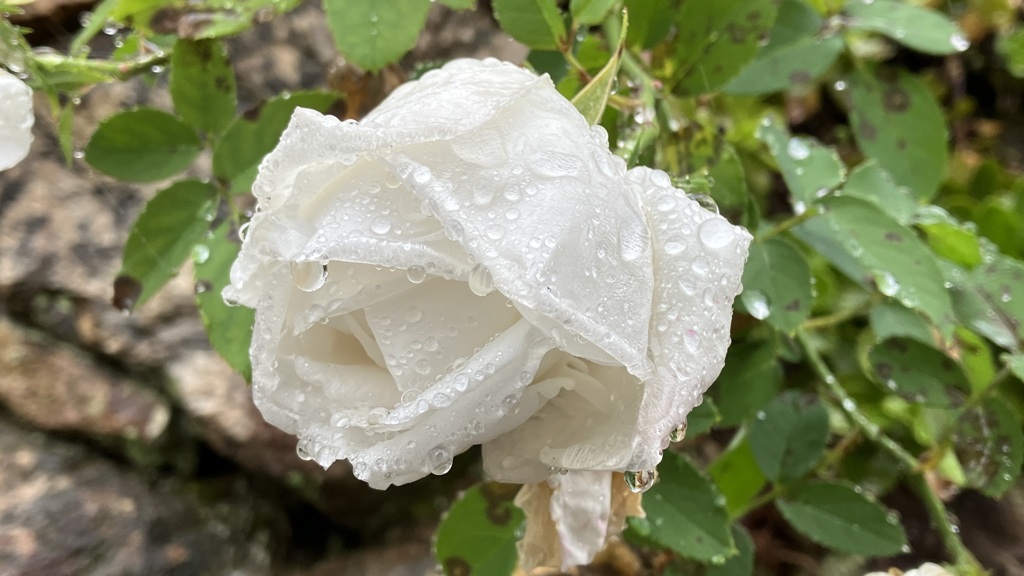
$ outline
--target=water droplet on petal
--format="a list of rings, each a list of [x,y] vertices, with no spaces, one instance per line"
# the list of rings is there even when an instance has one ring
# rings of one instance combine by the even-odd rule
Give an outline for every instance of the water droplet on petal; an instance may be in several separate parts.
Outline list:
[[[730,245],[736,239],[736,230],[728,221],[723,218],[718,217],[707,220],[700,225],[699,232],[699,236],[701,240],[708,248],[716,250],[722,249]]]
[[[468,284],[471,291],[478,296],[485,296],[493,292],[495,288],[493,276],[485,266],[481,264],[476,264],[472,269],[468,278]]]
[[[377,217],[371,222],[370,226],[370,230],[374,233],[379,235],[383,235],[388,233],[391,229],[391,222],[387,219],[383,217]]]
[[[677,442],[681,441],[685,438],[687,429],[687,423],[685,419],[681,424],[672,431],[669,436],[669,440],[672,442]]]
[[[642,493],[647,491],[655,482],[657,475],[656,471],[652,470],[643,470],[639,471],[628,471],[624,473],[624,478],[627,486],[633,493]]]
[[[446,473],[451,469],[453,457],[451,449],[447,446],[442,444],[433,448],[428,452],[427,461],[428,471],[433,474],[438,475],[442,475]]]
[[[417,265],[412,265],[407,270],[407,277],[410,282],[414,284],[419,284],[425,281],[427,274],[426,270],[423,266]]]
[[[319,262],[311,261],[302,262],[294,261],[290,263],[290,268],[293,280],[297,288],[303,291],[310,292],[315,291],[322,287],[326,281],[328,270],[327,266]]]

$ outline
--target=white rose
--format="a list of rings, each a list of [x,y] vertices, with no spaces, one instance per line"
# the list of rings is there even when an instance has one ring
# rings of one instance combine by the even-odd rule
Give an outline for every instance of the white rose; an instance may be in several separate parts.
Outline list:
[[[904,576],[954,576],[948,571],[940,565],[928,562],[919,567],[902,573],[895,569],[893,569],[888,572],[872,572],[864,575],[867,576],[892,576],[892,574],[901,574]]]
[[[34,121],[32,106],[32,90],[19,79],[0,68],[0,171],[13,167],[27,156],[33,138],[31,132]]]
[[[563,536],[562,565],[588,561],[609,535],[611,471],[654,470],[671,431],[682,423],[720,371],[729,341],[731,312],[751,236],[673,188],[667,174],[645,168],[631,169],[609,152],[606,131],[587,122],[546,78],[499,61],[458,60],[399,88],[361,122],[343,121],[299,108],[276,149],[264,159],[254,189],[259,202],[224,297],[257,309],[252,346],[254,400],[268,421],[299,436],[299,452],[324,465],[348,458],[357,476],[377,489],[448,471],[453,456],[480,443],[487,473],[500,482],[533,483],[552,479],[551,513]]]

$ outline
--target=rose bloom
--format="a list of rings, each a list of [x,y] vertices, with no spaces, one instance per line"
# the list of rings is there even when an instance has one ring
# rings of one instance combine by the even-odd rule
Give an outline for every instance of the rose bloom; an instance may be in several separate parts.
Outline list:
[[[31,132],[34,121],[32,106],[32,90],[19,79],[0,68],[0,171],[9,169],[24,159],[27,155],[33,138]]]
[[[545,77],[499,61],[457,60],[399,88],[358,124],[299,108],[276,149],[263,160],[254,188],[259,207],[247,230],[224,297],[257,310],[251,350],[254,401],[269,422],[299,437],[298,453],[325,466],[347,458],[356,476],[378,489],[449,471],[453,457],[474,445],[482,445],[484,469],[494,480],[535,485],[520,496],[525,509],[560,535],[560,544],[537,562],[567,566],[587,562],[622,525],[621,471],[653,471],[669,438],[720,372],[728,345],[731,314],[751,236],[675,188],[664,171],[631,168],[609,151],[606,131],[588,123]]]

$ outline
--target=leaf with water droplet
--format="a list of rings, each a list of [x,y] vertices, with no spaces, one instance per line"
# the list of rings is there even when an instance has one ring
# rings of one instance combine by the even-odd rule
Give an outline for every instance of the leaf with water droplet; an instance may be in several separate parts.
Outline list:
[[[766,479],[753,454],[749,435],[746,430],[742,430],[733,439],[724,452],[709,466],[708,471],[720,491],[726,500],[726,507],[731,515],[743,510],[754,497],[761,491]]]
[[[874,346],[868,354],[873,373],[873,379],[885,389],[894,392],[904,399],[919,404],[943,407],[960,404],[970,390],[970,384],[961,366],[953,359],[931,346],[909,338],[891,338]]]
[[[709,391],[717,406],[721,415],[720,427],[736,426],[751,417],[774,397],[781,383],[782,377],[782,369],[776,357],[778,347],[772,342],[735,342],[728,350],[724,367],[719,377]]]
[[[492,4],[495,16],[502,29],[515,39],[531,48],[550,50],[557,49],[565,40],[567,34],[561,13],[555,0],[494,0]]]
[[[212,346],[232,368],[251,381],[251,367],[249,351],[254,319],[254,311],[248,307],[228,306],[223,300],[221,292],[230,282],[230,269],[238,254],[237,235],[233,229],[229,220],[217,228],[206,242],[209,249],[209,256],[203,263],[195,262],[194,277],[196,284],[202,283],[210,288],[195,295],[202,319]]]
[[[741,301],[751,315],[767,322],[782,331],[792,333],[810,315],[812,298],[811,272],[806,257],[788,242],[777,238],[752,244],[743,274],[743,291],[740,296]]]
[[[205,218],[211,211],[217,192],[211,185],[192,180],[178,182],[159,192],[148,202],[134,224],[125,245],[119,276],[132,278],[142,286],[131,307],[142,305],[165,285],[178,271],[196,245],[208,230],[210,224]]]
[[[732,525],[731,531],[738,553],[730,558],[722,558],[722,562],[717,564],[713,562],[707,568],[704,576],[753,576],[754,572],[755,552],[755,546],[751,536],[745,527],[737,522]]]
[[[908,189],[897,184],[891,174],[879,165],[876,160],[869,159],[852,170],[842,189],[842,194],[868,200],[899,223],[905,225],[909,224],[917,208],[917,200]]]
[[[620,36],[616,50],[605,65],[591,80],[572,100],[573,104],[590,124],[594,125],[600,122],[610,95],[614,90],[619,70],[621,53],[624,48],[628,26],[628,16],[624,11],[622,19]]]
[[[646,514],[646,538],[683,556],[702,561],[710,561],[714,556],[730,557],[737,553],[729,527],[729,519],[720,495],[712,482],[683,456],[667,451],[658,469],[660,480],[644,494]],[[629,523],[633,526],[637,522],[631,518]]]
[[[1024,435],[1020,418],[1005,398],[990,398],[981,405],[972,409],[961,418],[955,434],[954,451],[964,470],[968,485],[981,491],[991,498],[998,498],[1009,489],[1020,475],[1024,454]]]
[[[975,231],[971,228],[962,224],[944,210],[936,206],[928,205],[917,211],[914,220],[915,226],[924,232],[928,243],[935,253],[939,256],[966,268],[971,270],[982,261],[981,243]]]
[[[169,88],[177,113],[189,124],[199,130],[216,134],[221,134],[236,115],[236,84],[234,75],[223,43],[217,40],[194,40],[179,39],[174,46],[170,70]]]
[[[918,313],[896,302],[882,302],[870,309],[870,324],[877,340],[882,341],[896,337],[906,337],[931,346],[935,343],[933,332],[926,319]]]
[[[510,574],[515,569],[517,557],[516,548],[517,535],[524,521],[524,514],[513,502],[520,486],[490,482],[478,485],[462,493],[445,514],[436,532],[434,550],[437,559],[447,576],[463,576],[469,574]]]
[[[844,46],[842,38],[836,35],[826,36],[821,35],[824,24],[822,17],[808,3],[798,0],[783,0],[767,43],[759,49],[753,61],[735,78],[724,87],[723,91],[734,94],[761,94],[794,89],[810,89],[817,78],[829,69],[841,53]]]
[[[1000,346],[1012,350],[1020,350],[1024,345],[1024,263],[996,253],[987,261],[968,273],[951,263],[944,263],[945,278],[950,284],[957,316],[968,326]]]
[[[761,469],[769,480],[785,482],[797,479],[813,468],[823,455],[829,436],[828,414],[824,406],[814,397],[789,391],[776,398],[764,409],[765,417],[756,419],[751,423],[750,442],[754,457]]]
[[[821,203],[826,212],[811,219],[793,230],[797,236],[814,248],[847,276],[866,287],[883,288],[904,305],[923,312],[939,330],[943,338],[948,340],[952,336],[954,317],[950,296],[944,287],[944,280],[935,256],[912,230],[894,221],[873,204],[861,199],[842,196],[823,199]]]
[[[719,0],[715,2],[685,2],[676,12],[677,35],[674,44],[676,70],[669,84],[676,93],[690,95],[707,93],[719,89],[736,75],[755,55],[762,41],[772,28],[776,17],[778,3],[774,0]]]
[[[787,186],[794,204],[802,203],[807,206],[842,183],[846,175],[845,167],[835,150],[824,146],[814,138],[803,136],[791,136],[782,118],[775,113],[764,117],[757,130],[757,136],[767,147],[775,160]]]
[[[881,33],[905,46],[924,53],[936,55],[944,55],[962,52],[969,47],[969,43],[964,35],[950,18],[939,11],[898,0],[853,0],[845,4],[844,11],[847,15],[846,24],[851,29]]]
[[[855,72],[846,80],[852,104],[850,124],[858,145],[862,151],[890,173],[898,184],[909,188],[918,199],[929,199],[935,194],[941,181],[945,178],[948,155],[948,135],[943,110],[926,84],[910,72],[885,70]]]
[[[687,415],[685,423],[685,437],[691,438],[695,438],[708,431],[713,426],[718,423],[721,417],[713,400],[709,397],[705,396],[700,404],[697,406]]]
[[[845,484],[818,482],[796,488],[776,502],[778,509],[791,525],[813,541],[838,551],[875,556],[898,554],[906,542],[905,533],[898,522],[892,523],[888,512],[884,507]]]
[[[376,0],[327,0],[324,4],[328,26],[339,50],[349,61],[366,70],[376,72],[400,58],[414,46],[425,24],[430,5],[429,0],[390,0],[383,2]]]

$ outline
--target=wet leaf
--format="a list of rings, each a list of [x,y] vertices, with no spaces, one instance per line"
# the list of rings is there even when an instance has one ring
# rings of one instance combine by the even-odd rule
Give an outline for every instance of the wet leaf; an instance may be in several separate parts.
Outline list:
[[[578,24],[587,25],[591,25],[600,24],[610,13],[612,9],[616,4],[618,0],[571,0],[569,6],[573,18]]]
[[[169,87],[176,110],[183,120],[198,130],[220,134],[236,115],[236,82],[223,42],[213,40],[178,40],[175,44],[171,65]]]
[[[746,180],[744,167],[734,147],[726,143],[708,172],[708,179],[712,182],[709,193],[719,207],[721,214],[734,223],[742,223],[753,231],[757,226],[751,226],[747,219],[748,214],[747,210],[751,197]]]
[[[812,296],[812,280],[810,268],[804,256],[788,242],[778,239],[771,239],[764,242],[757,242],[751,245],[748,260],[743,272],[743,291],[740,296],[745,309],[754,317],[766,321],[781,331],[792,333],[810,315]]]
[[[730,514],[734,514],[745,507],[760,492],[766,481],[765,477],[754,456],[751,446],[749,435],[744,430],[734,438],[728,448],[709,466],[708,471],[719,490],[726,499],[726,507]]]
[[[918,341],[905,338],[891,338],[874,346],[870,351],[869,358],[874,374],[875,381],[886,389],[915,404],[946,407],[960,404],[970,391],[970,384],[963,370],[957,362],[940,351]]]
[[[1004,348],[1019,352],[1024,346],[1024,263],[1001,255],[995,255],[990,262],[981,264],[969,273],[951,264],[944,264],[945,279],[952,284],[951,290],[958,317],[972,329]]]
[[[844,195],[856,197],[869,201],[892,218],[901,224],[909,224],[917,208],[917,200],[908,189],[897,184],[891,175],[874,160],[868,160],[852,170],[842,189]]]
[[[978,236],[970,228],[960,223],[939,207],[930,205],[921,208],[914,217],[914,225],[925,233],[927,242],[935,253],[941,257],[969,269],[974,267],[982,261],[981,246]]]
[[[822,199],[819,203],[825,212],[796,228],[797,235],[813,247],[853,280],[867,286],[873,286],[880,292],[897,300],[907,307],[921,311],[935,324],[945,340],[952,336],[954,320],[950,297],[943,285],[944,280],[934,255],[918,238],[913,231],[897,223],[869,202],[851,197],[840,196]]]
[[[760,44],[772,28],[777,13],[777,3],[773,0],[720,0],[716,2],[686,1],[676,13],[677,34],[675,44],[677,69],[670,84],[675,92],[690,95],[711,92],[720,88],[735,76],[753,58]]]
[[[805,90],[811,87],[818,77],[829,69],[842,51],[844,44],[841,37],[822,37],[823,19],[814,8],[800,0],[783,0],[779,7],[778,14],[770,34],[768,43],[759,49],[751,63],[722,89],[726,92],[736,94],[764,94],[785,90]]]
[[[1024,354],[1014,354],[1016,355],[1005,354],[1002,358],[1011,373],[1024,382]]]
[[[776,162],[789,190],[794,207],[799,214],[811,203],[824,196],[844,181],[846,173],[845,167],[835,151],[822,145],[815,139],[803,136],[791,136],[781,117],[773,114],[764,117],[756,135],[768,148]]]
[[[848,553],[878,556],[897,554],[906,543],[906,536],[898,521],[881,505],[844,484],[819,482],[801,487],[775,503],[779,510],[791,525],[813,541],[830,548]]]
[[[684,457],[672,452],[666,452],[658,470],[658,482],[644,494],[644,508],[647,514],[645,519],[629,518],[630,526],[641,534],[644,538],[676,552],[685,557],[703,561],[719,558],[723,560],[737,553],[730,530],[730,524],[725,506],[725,500],[711,481],[698,469]]]
[[[686,437],[690,438],[694,438],[706,432],[720,420],[720,415],[714,401],[709,397],[704,397],[702,403],[695,407],[686,417]]]
[[[627,36],[627,41],[631,47],[642,49],[652,48],[663,40],[671,29],[673,19],[664,17],[671,9],[669,0],[624,0],[624,6],[628,11],[631,23]]]
[[[276,146],[296,107],[311,108],[323,112],[337,100],[337,95],[323,92],[301,92],[276,97],[266,102],[254,111],[235,119],[225,132],[213,154],[213,170],[218,177],[231,182],[232,192],[248,192],[256,175],[256,170],[263,157]]]
[[[829,422],[827,410],[814,396],[805,395],[789,390],[775,399],[762,411],[757,414],[750,427],[750,444],[754,457],[768,480],[786,482],[798,479],[813,468],[823,455],[829,435]]]
[[[325,0],[324,6],[328,25],[339,51],[351,62],[368,71],[375,72],[396,61],[414,46],[424,25],[431,4],[429,0],[389,0],[385,2],[377,0]]]
[[[572,100],[573,104],[591,125],[599,123],[606,108],[609,97],[615,86],[619,70],[621,53],[624,48],[628,26],[628,16],[623,14],[620,37],[615,53],[611,55],[606,64]]]
[[[201,241],[210,226],[207,217],[212,216],[213,203],[216,198],[216,190],[211,185],[191,180],[178,182],[156,194],[147,204],[134,223],[126,243],[119,277],[131,278],[141,286],[140,290],[129,307],[140,306],[162,288],[179,270],[197,243]]]
[[[243,375],[247,381],[251,381],[252,373],[249,352],[254,319],[254,310],[247,307],[227,305],[220,294],[230,281],[230,269],[237,256],[240,246],[236,232],[230,222],[226,221],[193,250],[194,272],[197,302],[202,319],[212,346],[235,371]]]
[[[494,14],[502,29],[515,39],[533,49],[556,50],[566,39],[565,23],[555,0],[493,0]]]
[[[1024,454],[1024,437],[1021,420],[1005,400],[990,398],[981,406],[972,409],[962,418],[955,437],[955,452],[965,472],[968,485],[978,489],[990,497],[998,498],[1009,489],[1020,475]]]
[[[853,29],[875,32],[883,34],[905,46],[927,54],[944,55],[965,51],[969,46],[969,42],[953,21],[941,12],[899,0],[852,0],[846,3],[844,10],[847,16],[847,26]]]
[[[852,103],[850,122],[857,142],[862,151],[890,173],[898,184],[908,187],[920,199],[932,198],[946,174],[948,150],[948,135],[943,113],[936,99],[921,80],[907,72],[886,70],[875,74],[863,72],[854,73],[847,82]]]
[[[511,574],[516,566],[516,549],[517,533],[524,521],[524,514],[513,502],[520,486],[490,482],[473,487],[463,493],[452,505],[443,518],[436,532],[435,551],[438,560],[447,576],[460,576],[494,574]]]
[[[782,369],[776,357],[776,348],[774,344],[759,342],[739,342],[732,345],[728,350],[724,367],[719,377],[709,391],[717,406],[721,415],[720,427],[737,426],[752,416],[774,397],[782,381]]]
[[[122,180],[137,182],[148,182],[162,180],[175,175],[189,166],[201,150],[200,141],[193,129],[170,114],[154,109],[139,108],[116,114],[106,119],[95,131],[85,149],[86,160],[96,169]]]
[[[934,346],[935,340],[932,330],[926,319],[917,312],[906,307],[896,302],[889,301],[873,306],[870,312],[870,324],[876,338],[879,342],[898,337],[910,338],[929,346]]]
[[[733,523],[731,531],[738,553],[727,559],[721,564],[709,564],[704,576],[753,576],[754,572],[755,550],[754,542],[746,528],[741,523]]]

